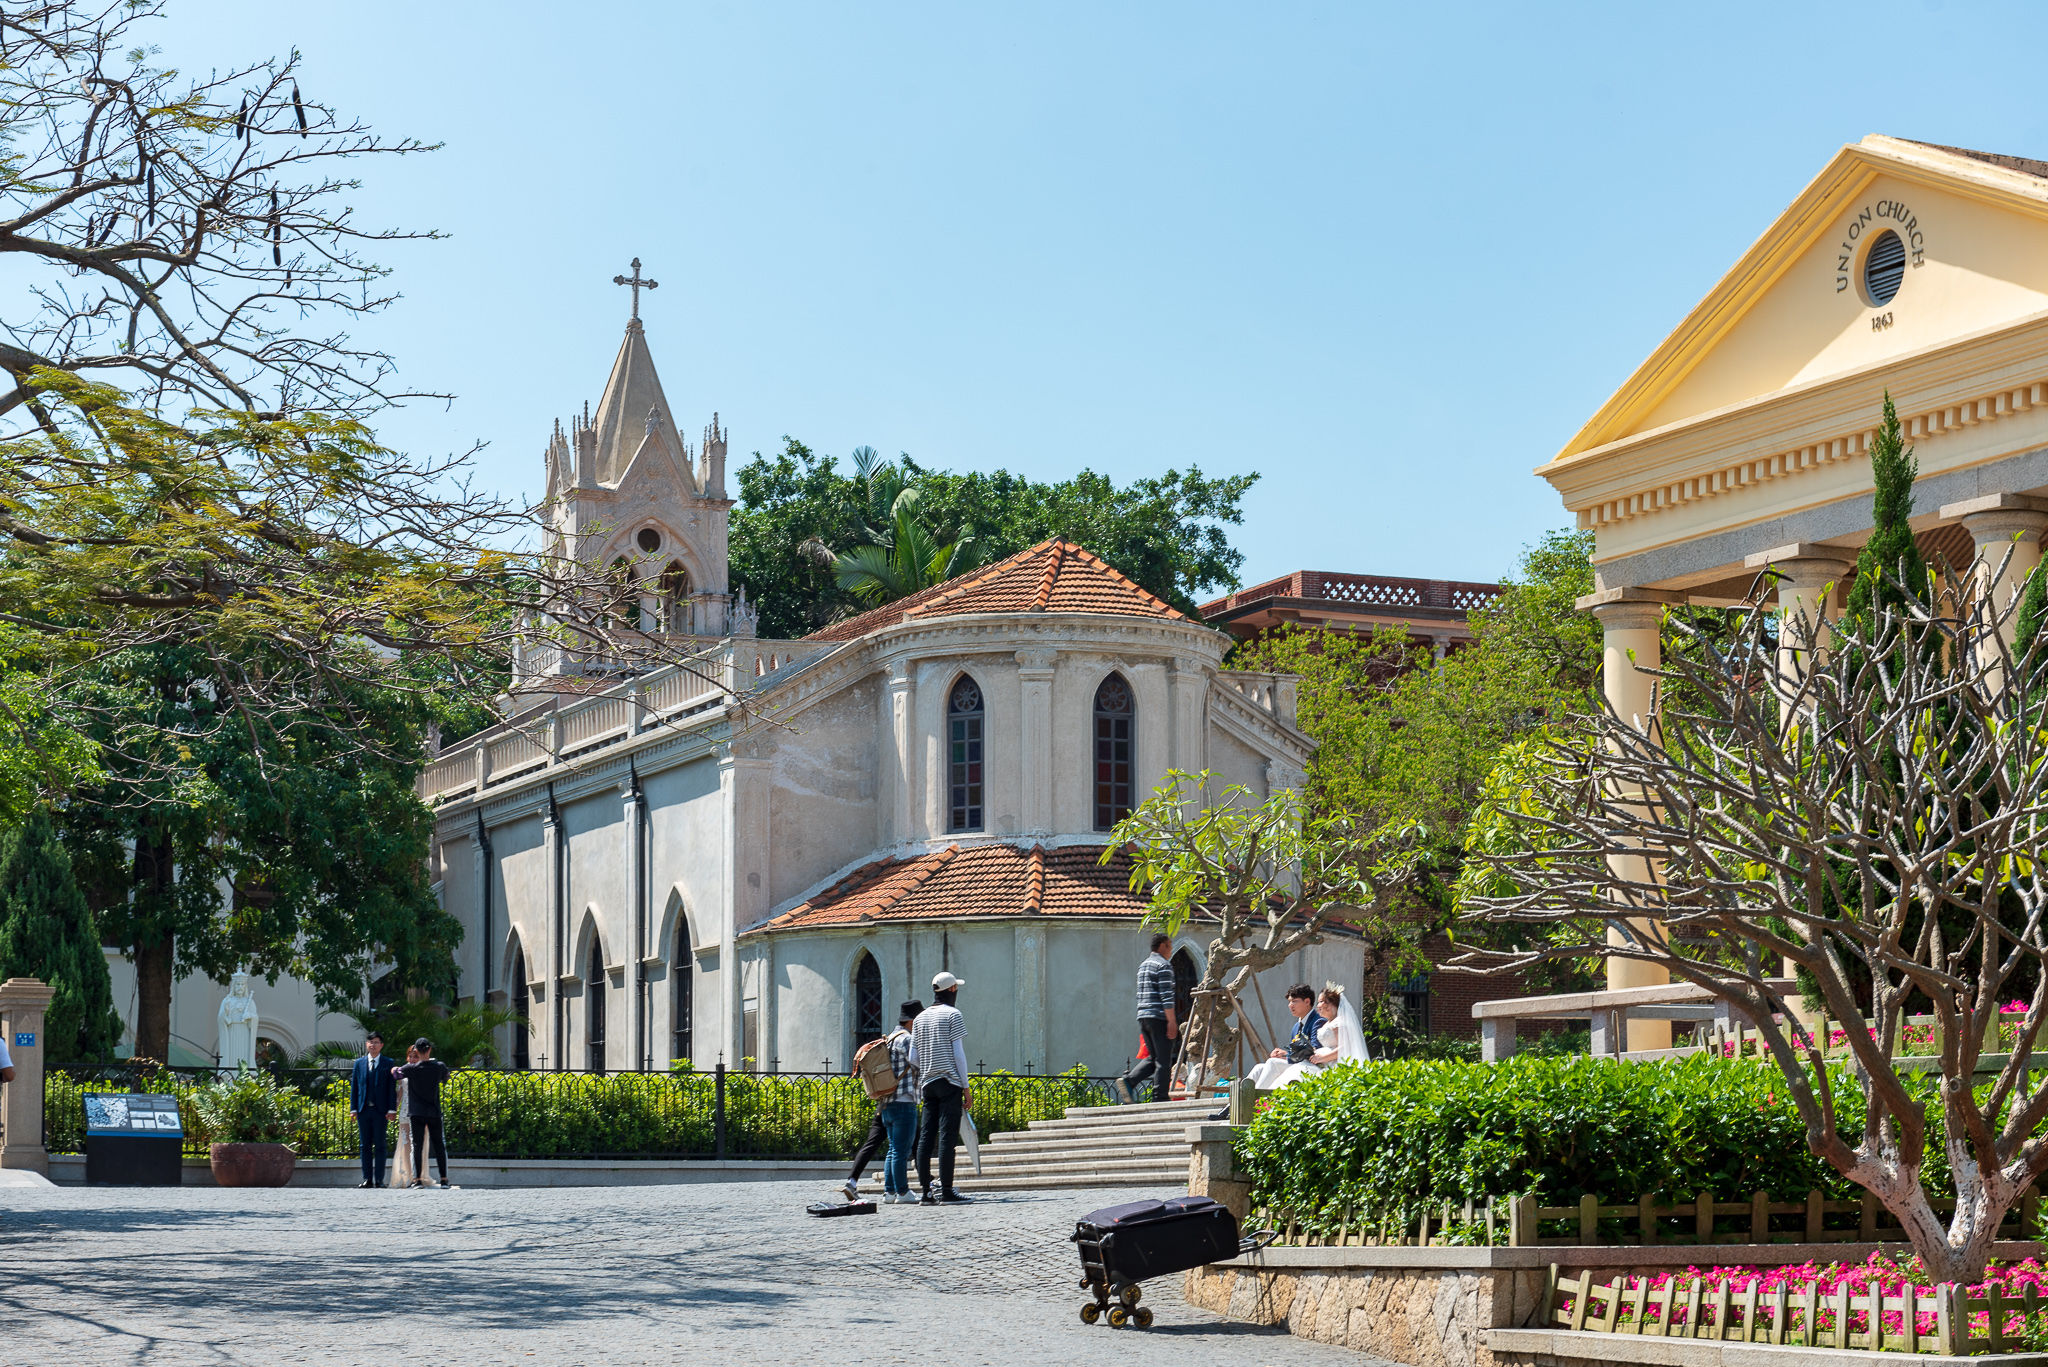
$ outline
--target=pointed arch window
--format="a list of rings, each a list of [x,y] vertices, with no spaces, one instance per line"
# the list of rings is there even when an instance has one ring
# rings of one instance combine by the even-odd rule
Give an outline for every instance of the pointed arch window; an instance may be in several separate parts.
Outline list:
[[[690,935],[686,922],[679,916],[676,934],[676,943],[669,967],[672,1029],[671,1061],[693,1059],[694,965]]]
[[[679,563],[671,561],[662,573],[659,586],[663,630],[672,634],[691,634],[690,609],[691,584],[687,570]]]
[[[885,1033],[885,1018],[881,969],[873,955],[863,950],[856,965],[853,984],[854,1044],[856,1049],[871,1040],[879,1038]]]
[[[511,1065],[513,1069],[523,1071],[531,1068],[530,1046],[531,1032],[530,1018],[531,1005],[526,957],[522,947],[515,949],[512,962],[511,1011],[516,1018],[512,1025]]]
[[[587,1036],[587,1067],[589,1072],[601,1074],[605,1072],[606,1004],[607,975],[598,941],[593,933],[589,953],[585,981]]]
[[[636,596],[637,576],[633,566],[623,554],[614,560],[610,570],[612,582],[610,590],[611,601],[607,606],[606,617],[616,629],[629,629],[640,621],[640,609]]]
[[[954,685],[948,700],[949,787],[950,809],[948,828],[952,833],[983,830],[984,762],[984,695],[975,680],[964,674]]]
[[[1095,824],[1097,830],[1109,830],[1133,809],[1133,784],[1135,703],[1131,687],[1119,673],[1111,673],[1098,688],[1094,708]]]

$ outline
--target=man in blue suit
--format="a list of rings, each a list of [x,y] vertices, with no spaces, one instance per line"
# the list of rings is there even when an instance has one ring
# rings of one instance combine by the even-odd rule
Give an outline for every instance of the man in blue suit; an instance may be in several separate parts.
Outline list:
[[[363,1181],[359,1184],[361,1188],[383,1187],[387,1149],[388,1118],[395,1107],[396,1088],[392,1062],[382,1056],[383,1039],[379,1033],[372,1030],[365,1039],[365,1055],[354,1060],[350,1089],[350,1114],[358,1123]]]

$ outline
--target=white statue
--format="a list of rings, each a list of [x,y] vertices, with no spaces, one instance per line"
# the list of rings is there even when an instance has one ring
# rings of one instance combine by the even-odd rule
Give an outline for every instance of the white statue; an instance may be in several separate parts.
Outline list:
[[[229,993],[221,1002],[218,1015],[218,1053],[220,1066],[230,1068],[255,1065],[259,1014],[251,992],[249,974],[238,970],[232,975]]]

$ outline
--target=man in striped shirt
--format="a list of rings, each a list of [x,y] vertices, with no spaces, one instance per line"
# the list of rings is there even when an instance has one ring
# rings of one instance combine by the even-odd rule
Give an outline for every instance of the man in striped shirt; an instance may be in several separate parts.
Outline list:
[[[868,1163],[886,1146],[884,1165],[884,1204],[909,1203],[908,1169],[914,1143],[919,1092],[911,1028],[924,1006],[915,999],[902,1003],[898,1029],[877,1045],[888,1050],[891,1071],[897,1080],[895,1093],[879,1101],[868,1135],[854,1157],[852,1169],[842,1188],[849,1202],[858,1200],[858,1183]],[[855,1055],[854,1073],[859,1075],[860,1055]]]
[[[917,1151],[917,1168],[923,1205],[970,1203],[970,1199],[954,1189],[955,1154],[963,1110],[972,1109],[966,1061],[964,1019],[953,1003],[964,982],[949,972],[940,972],[933,980],[934,1005],[919,1015],[911,1032],[924,1109]],[[940,1186],[934,1189],[930,1169],[934,1148],[939,1152]]]
[[[1155,933],[1150,940],[1151,952],[1139,967],[1136,980],[1136,1014],[1146,1055],[1116,1084],[1122,1100],[1129,1104],[1134,1098],[1133,1090],[1149,1076],[1153,1079],[1151,1101],[1169,1100],[1177,1045],[1178,1025],[1175,1003],[1176,987],[1173,969],[1165,953],[1171,946],[1170,935]]]

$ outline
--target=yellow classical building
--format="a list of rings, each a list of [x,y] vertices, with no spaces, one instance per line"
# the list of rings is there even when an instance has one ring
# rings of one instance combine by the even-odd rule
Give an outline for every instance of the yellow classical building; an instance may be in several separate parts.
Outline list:
[[[1873,522],[1868,450],[1888,391],[1919,461],[1914,524],[1922,550],[1959,568],[1974,562],[1980,583],[2003,596],[2039,561],[2041,532],[2048,527],[2048,162],[1875,136],[1842,149],[1709,293],[1554,458],[1537,469],[1595,538],[1596,593],[1581,602],[1604,624],[1607,696],[1622,715],[1640,715],[1649,705],[1649,679],[1627,663],[1656,664],[1662,607],[1675,603],[1733,604],[1749,600],[1773,568],[1778,605],[1791,609],[1838,594]],[[1662,979],[1647,965],[1614,964],[1609,985],[1624,988]],[[1669,1044],[1668,1023],[1632,1022],[1630,1048]]]

